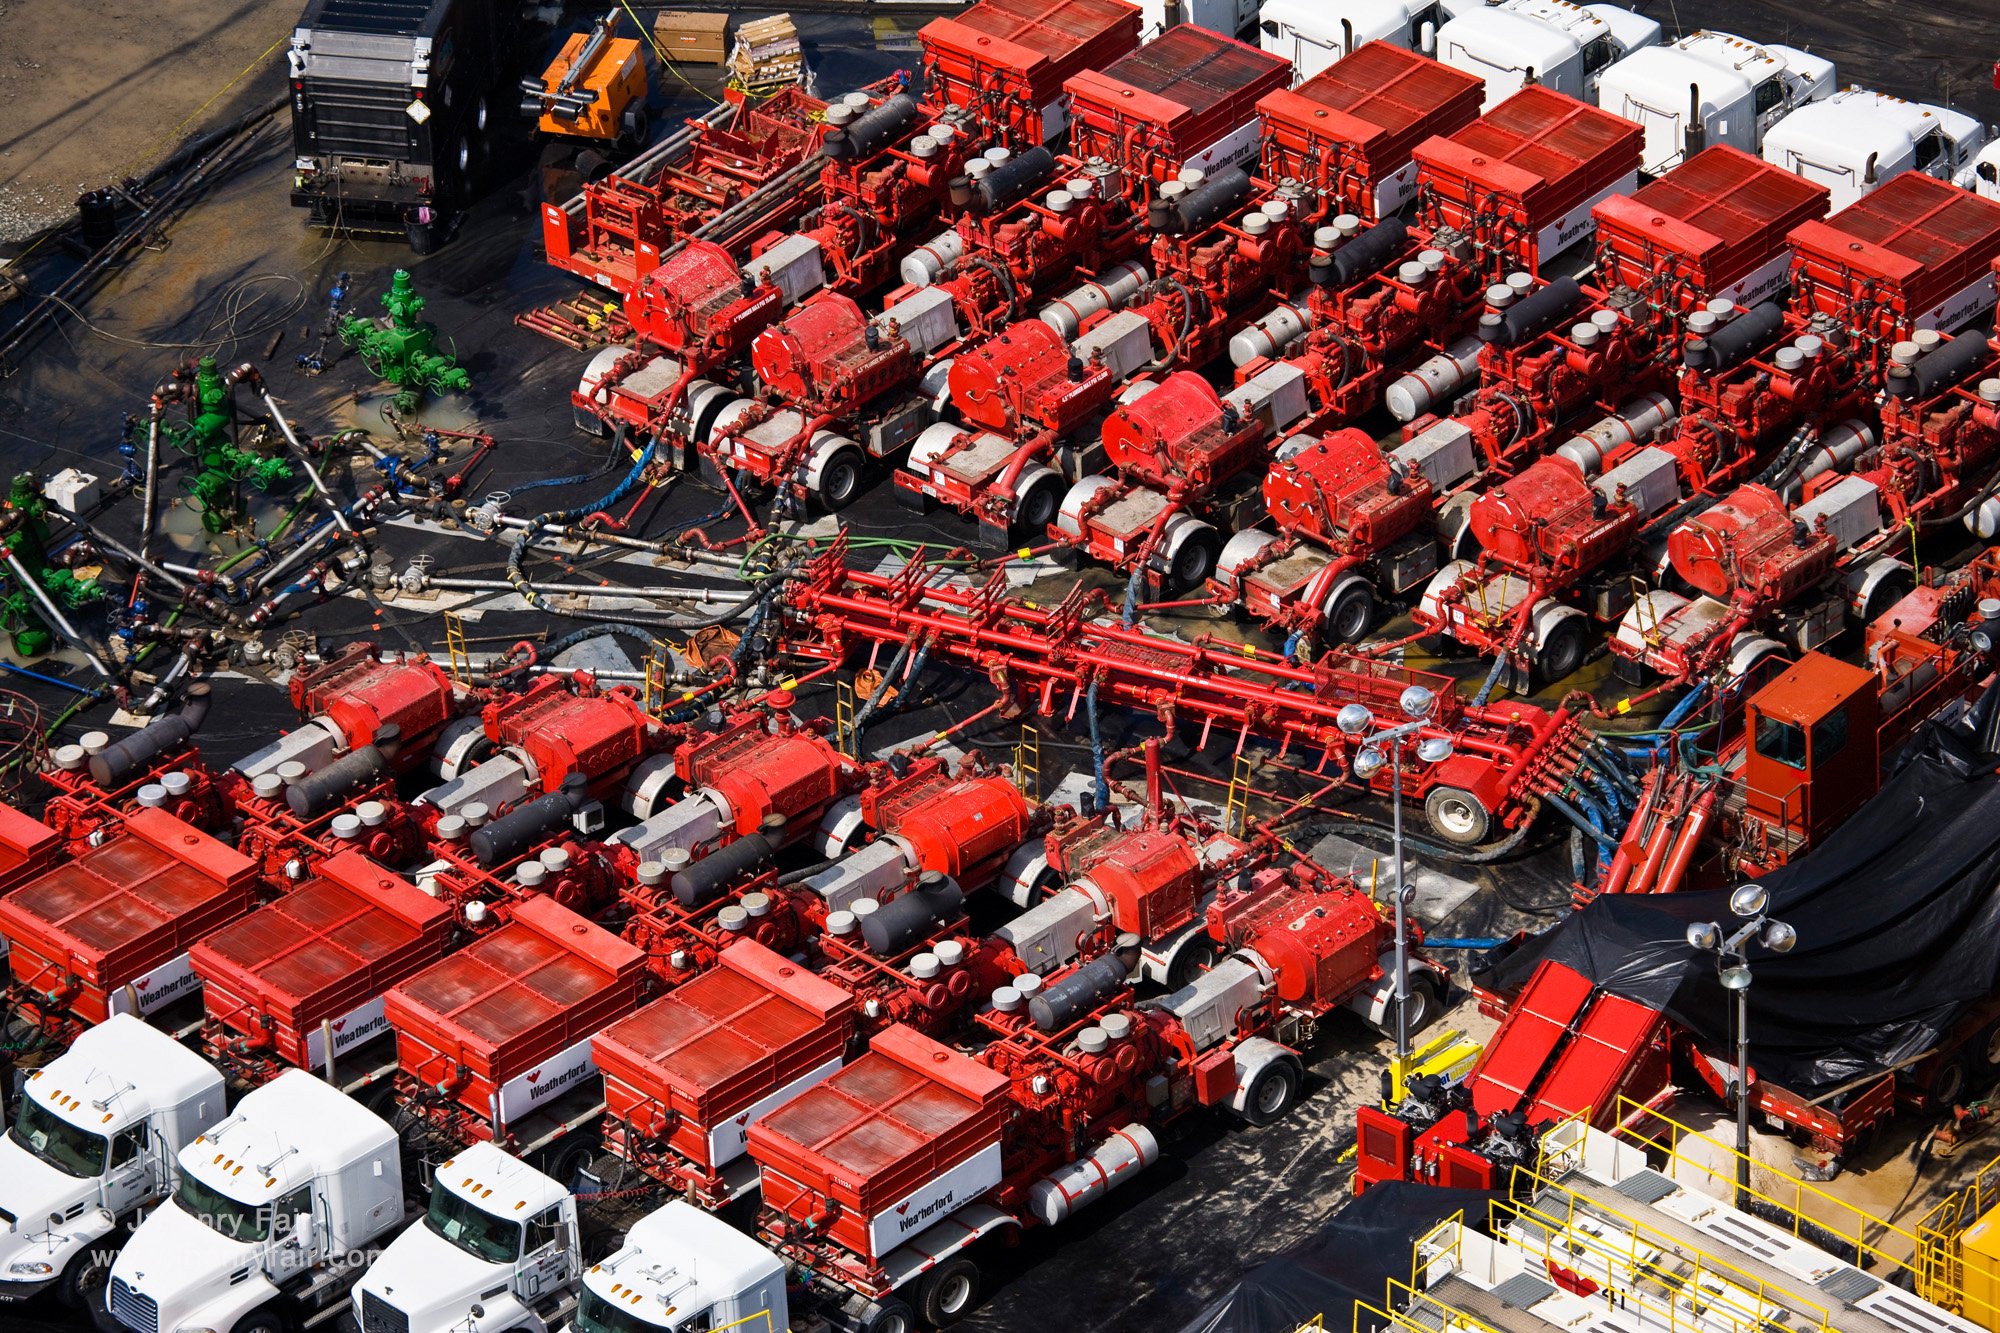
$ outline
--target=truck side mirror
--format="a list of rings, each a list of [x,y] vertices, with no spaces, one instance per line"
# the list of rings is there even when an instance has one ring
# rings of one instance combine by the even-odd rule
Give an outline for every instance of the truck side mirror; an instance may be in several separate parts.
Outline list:
[[[315,1227],[313,1216],[309,1213],[298,1213],[293,1216],[292,1221],[291,1242],[302,1249],[309,1249],[313,1247]]]

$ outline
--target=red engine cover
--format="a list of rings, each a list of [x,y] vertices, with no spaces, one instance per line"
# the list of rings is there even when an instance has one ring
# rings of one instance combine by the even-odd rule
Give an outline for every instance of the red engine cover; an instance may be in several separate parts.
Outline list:
[[[775,319],[783,307],[782,293],[769,285],[746,292],[740,266],[727,250],[710,242],[692,241],[646,276],[633,300],[624,308],[637,336],[681,356],[704,348],[719,356],[739,355],[754,334]]]
[[[1380,550],[1416,529],[1429,517],[1435,492],[1422,473],[1408,473],[1392,488],[1389,461],[1376,441],[1366,431],[1350,428],[1332,432],[1268,471],[1262,491],[1267,509],[1279,530],[1334,544],[1344,532],[1372,550]]]
[[[1675,528],[1668,537],[1669,558],[1676,573],[1696,589],[1722,600],[1732,600],[1739,590],[1751,590],[1781,603],[1819,580],[1831,568],[1835,554],[1833,537],[1824,533],[1809,534],[1803,546],[1795,539],[1795,523],[1782,497],[1764,486],[1752,484],[1741,487],[1720,503]]]
[[[1516,568],[1591,569],[1624,545],[1638,514],[1630,504],[1607,503],[1573,462],[1558,455],[1540,459],[1518,476],[1475,500],[1469,512],[1470,527],[1485,550],[1498,560]]]
[[[855,302],[837,293],[822,292],[793,311],[784,321],[758,335],[752,343],[752,361],[756,374],[766,388],[792,400],[821,401],[833,395],[843,374],[853,377],[873,354],[865,345],[867,316]]]
[[[371,650],[352,651],[315,670],[294,676],[291,687],[292,700],[303,716],[326,715],[338,728],[351,746],[371,743],[384,725],[399,726],[404,753],[421,756],[423,743],[449,720],[453,711],[454,686],[448,674],[429,659],[392,664],[381,662]]]
[[[1224,430],[1222,399],[1204,378],[1192,372],[1178,372],[1165,378],[1154,390],[1114,411],[1103,425],[1102,440],[1110,463],[1129,474],[1167,484],[1181,478],[1200,486],[1233,475],[1263,448],[1263,432],[1253,417],[1238,425],[1232,433]]]
[[[942,872],[964,883],[970,876],[990,874],[1028,835],[1030,811],[1026,798],[1004,774],[965,774],[953,777],[934,769],[913,780],[871,790],[862,797],[865,818],[877,830],[903,838],[914,852],[920,869]]]
[[[1026,410],[1024,405],[1046,396],[1049,390],[1066,385],[1070,350],[1057,331],[1037,319],[1013,324],[982,345],[955,358],[947,375],[951,399],[966,423],[1002,433],[1011,432],[1018,418],[1031,415],[1040,419],[1046,414]]]
[[[1202,889],[1201,867],[1194,848],[1182,837],[1170,831],[1151,827],[1123,832],[1105,825],[1092,825],[1076,834],[1053,836],[1048,845],[1050,866],[1070,882],[1088,877],[1109,902],[1114,924],[1119,931],[1131,931],[1146,940],[1158,939],[1194,919]]]
[[[689,788],[704,787],[714,790],[727,802],[739,834],[755,832],[768,814],[785,815],[788,825],[817,819],[842,788],[848,761],[821,736],[809,731],[769,732],[762,717],[751,714],[736,721],[719,733],[684,743],[675,751],[676,770]]]
[[[1276,972],[1276,993],[1284,1002],[1326,1010],[1343,1002],[1375,974],[1387,934],[1380,912],[1366,896],[1355,890],[1315,890],[1290,887],[1253,908],[1248,943]]]
[[[556,791],[570,773],[581,773],[594,784],[621,776],[646,752],[646,735],[653,722],[629,691],[620,689],[600,694],[590,685],[580,685],[573,694],[568,679],[545,676],[515,700],[489,705],[483,715],[487,735],[495,744],[516,746],[532,758],[543,791]]]

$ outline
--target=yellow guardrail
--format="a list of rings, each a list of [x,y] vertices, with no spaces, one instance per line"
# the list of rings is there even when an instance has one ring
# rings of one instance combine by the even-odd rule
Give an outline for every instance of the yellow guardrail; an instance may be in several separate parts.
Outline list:
[[[1537,1202],[1496,1202],[1494,1226],[1516,1222],[1511,1243],[1556,1265],[1626,1295],[1636,1295],[1639,1284],[1651,1282],[1685,1298],[1698,1312],[1682,1309],[1680,1300],[1654,1304],[1670,1329],[1713,1330],[1717,1321],[1745,1333],[1761,1328],[1786,1309],[1810,1322],[1793,1319],[1785,1324],[1792,1333],[1831,1333],[1832,1309],[1796,1291],[1775,1286],[1717,1256],[1695,1248],[1597,1200],[1588,1200],[1555,1182],[1537,1176]],[[1577,1225],[1580,1214],[1596,1221],[1609,1217],[1617,1227],[1601,1233]]]

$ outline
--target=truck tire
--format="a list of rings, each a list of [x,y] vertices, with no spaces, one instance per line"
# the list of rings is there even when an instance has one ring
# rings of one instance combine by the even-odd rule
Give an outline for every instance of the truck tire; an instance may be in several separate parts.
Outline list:
[[[907,1303],[893,1296],[875,1304],[873,1311],[859,1321],[856,1327],[856,1333],[916,1333],[917,1324],[914,1312]]]
[[[1211,939],[1192,939],[1177,953],[1167,971],[1164,984],[1169,993],[1180,990],[1214,967],[1218,959],[1218,950]]]
[[[1989,1079],[2000,1073],[2000,1020],[1986,1026],[1966,1047],[1982,1074]]]
[[[543,1151],[544,1171],[567,1189],[578,1173],[587,1169],[594,1163],[601,1150],[601,1144],[595,1133],[586,1130],[571,1134]]]
[[[1303,1074],[1297,1063],[1289,1059],[1280,1059],[1268,1065],[1255,1076],[1249,1088],[1242,1114],[1246,1122],[1257,1127],[1266,1126],[1281,1118],[1296,1105],[1303,1085]]]
[[[1551,684],[1564,679],[1581,667],[1588,652],[1589,640],[1584,620],[1580,617],[1569,617],[1553,627],[1544,643],[1534,656],[1535,677],[1543,684]]]
[[[956,1323],[974,1308],[978,1300],[981,1282],[980,1268],[969,1258],[961,1255],[945,1260],[924,1277],[917,1292],[917,1313],[923,1324],[933,1329],[941,1329]]]
[[[247,1314],[233,1326],[232,1333],[289,1333],[288,1322],[277,1309],[266,1306]]]
[[[1021,499],[1016,509],[1011,531],[1012,539],[1024,545],[1040,545],[1047,541],[1047,527],[1054,520],[1064,489],[1060,476],[1050,475],[1035,482]]]
[[[1440,786],[1432,789],[1425,801],[1426,819],[1433,831],[1446,841],[1458,846],[1473,846],[1485,842],[1491,829],[1492,815],[1475,796],[1461,788],[1450,786]]]
[[[1374,625],[1376,614],[1376,601],[1373,587],[1366,580],[1357,580],[1341,591],[1329,607],[1321,627],[1321,641],[1328,646],[1339,646],[1359,642]]]
[[[102,1244],[89,1245],[71,1261],[59,1278],[56,1293],[60,1303],[71,1310],[88,1314],[95,1328],[117,1327],[105,1306],[110,1274],[118,1252]]]
[[[1944,1058],[1931,1082],[1930,1098],[1934,1111],[1946,1112],[1963,1103],[1967,1098],[1970,1080],[1965,1056],[1961,1053],[1955,1053]]]
[[[1200,590],[1215,569],[1220,550],[1220,541],[1212,530],[1191,535],[1175,554],[1171,571],[1171,595],[1178,597],[1188,596]]]
[[[816,497],[826,512],[837,512],[853,502],[862,490],[863,458],[858,449],[844,448],[837,451],[827,461],[822,470]]]

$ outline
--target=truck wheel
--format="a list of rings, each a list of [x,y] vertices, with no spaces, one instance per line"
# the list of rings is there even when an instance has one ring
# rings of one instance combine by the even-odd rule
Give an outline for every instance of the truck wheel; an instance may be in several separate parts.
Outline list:
[[[584,1131],[563,1140],[546,1150],[544,1168],[549,1176],[567,1188],[579,1173],[588,1169],[595,1161],[600,1151],[600,1144],[594,1132]]]
[[[1570,617],[1553,627],[1547,639],[1536,654],[1534,663],[1536,676],[1543,684],[1551,684],[1566,678],[1580,668],[1588,651],[1588,635],[1582,617]]]
[[[1213,968],[1217,961],[1217,950],[1212,940],[1204,938],[1191,941],[1177,954],[1167,971],[1165,986],[1169,992],[1177,991],[1190,984],[1200,976]]]
[[[1321,636],[1325,645],[1336,646],[1359,642],[1373,626],[1376,614],[1376,603],[1373,588],[1365,581],[1358,580],[1340,593],[1328,609],[1322,627]]]
[[[288,1333],[287,1322],[278,1311],[268,1307],[251,1312],[233,1326],[232,1333]]]
[[[837,512],[853,502],[861,490],[862,482],[863,458],[857,449],[844,448],[837,451],[823,466],[816,497],[827,512]]]
[[[1211,530],[1190,536],[1175,555],[1172,568],[1173,590],[1175,596],[1185,596],[1199,590],[1214,571],[1220,550],[1220,542]]]
[[[978,1299],[981,1275],[978,1266],[969,1258],[957,1256],[943,1262],[926,1275],[919,1289],[917,1304],[921,1322],[934,1329],[941,1329],[959,1321],[973,1308]]]
[[[1252,1126],[1262,1127],[1271,1124],[1289,1112],[1298,1100],[1302,1084],[1302,1074],[1297,1064],[1289,1059],[1280,1059],[1262,1069],[1252,1081],[1246,1098],[1243,1117]]]
[[[909,1305],[900,1299],[890,1297],[874,1305],[873,1311],[858,1323],[855,1333],[915,1333],[916,1321],[914,1313]]]
[[[1049,476],[1035,483],[1022,498],[1017,507],[1012,526],[1012,539],[1023,544],[1038,545],[1047,541],[1047,527],[1054,520],[1064,488],[1059,476]]]
[[[1960,1053],[1945,1057],[1931,1083],[1930,1099],[1935,1110],[1947,1111],[1963,1102],[1967,1094],[1969,1078],[1965,1058]]]
[[[1988,1079],[2000,1073],[2000,1021],[1996,1021],[1983,1029],[1967,1047],[1983,1073]]]
[[[1473,846],[1485,841],[1491,828],[1491,814],[1475,796],[1459,787],[1440,786],[1432,790],[1425,800],[1426,819],[1435,833],[1448,842],[1462,846]]]
[[[89,1312],[99,1328],[108,1323],[108,1310],[104,1309],[110,1274],[118,1252],[93,1244],[73,1258],[60,1277],[56,1292],[59,1302],[72,1310]],[[101,1310],[106,1318],[95,1318]]]

